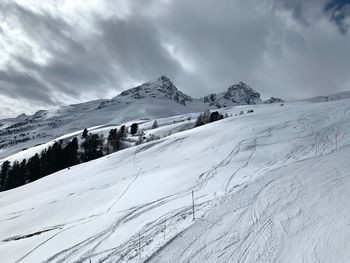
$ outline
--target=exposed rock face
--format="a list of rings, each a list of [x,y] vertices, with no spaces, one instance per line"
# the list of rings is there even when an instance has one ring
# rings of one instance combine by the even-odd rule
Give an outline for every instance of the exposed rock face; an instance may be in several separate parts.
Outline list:
[[[127,97],[135,99],[149,98],[168,99],[172,100],[179,104],[186,105],[186,101],[187,102],[194,100],[189,96],[185,94],[178,90],[175,86],[170,80],[170,79],[165,76],[160,76],[156,81],[148,82],[134,88],[124,91],[113,99],[117,99],[121,97]]]
[[[271,97],[271,98],[263,102],[266,104],[279,103],[283,103],[284,101],[284,100],[279,98],[273,97]]]
[[[207,103],[211,106],[215,106],[219,108],[237,105],[252,104],[261,104],[262,101],[258,92],[251,88],[246,84],[242,82],[238,83],[240,84],[233,85],[228,88],[227,91],[217,94],[211,94],[206,96],[200,99],[205,103]]]

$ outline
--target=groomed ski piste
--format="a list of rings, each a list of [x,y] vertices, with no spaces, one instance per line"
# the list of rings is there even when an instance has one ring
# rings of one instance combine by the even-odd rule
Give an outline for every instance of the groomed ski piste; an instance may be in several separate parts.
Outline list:
[[[283,107],[278,104],[234,107],[223,111],[234,116],[216,122],[182,132],[178,130],[165,138],[129,148],[96,160],[66,169],[16,189],[0,193],[0,262],[202,262],[350,262],[350,230],[350,99],[326,103],[298,102],[285,103]],[[169,121],[167,125],[157,129],[175,129],[180,124]],[[192,190],[194,194],[194,221],[193,219]],[[253,113],[246,113],[248,109],[254,109]],[[245,114],[236,116],[242,109]]]

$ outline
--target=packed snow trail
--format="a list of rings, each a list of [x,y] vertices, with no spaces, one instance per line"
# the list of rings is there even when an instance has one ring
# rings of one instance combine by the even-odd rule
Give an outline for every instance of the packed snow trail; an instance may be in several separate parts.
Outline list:
[[[298,162],[272,171],[251,183],[242,185],[239,189],[234,190],[226,200],[211,211],[205,218],[214,224],[200,219],[152,257],[148,262],[278,262],[349,262],[350,230],[349,226],[350,216],[350,164],[347,158],[350,147],[346,147],[339,151],[327,155]]]
[[[270,262],[284,260],[283,254],[292,253],[297,263],[303,255],[306,262],[312,261],[299,251],[287,248],[292,242],[311,244],[306,233],[300,230],[294,233],[293,240],[285,237],[288,227],[302,229],[312,223],[312,215],[288,221],[292,209],[306,209],[309,202],[318,205],[317,200],[327,192],[329,185],[338,182],[334,177],[347,178],[342,165],[348,152],[350,128],[349,100],[329,103],[317,104],[304,102],[287,104],[283,107],[276,105],[264,105],[254,106],[254,113],[229,118],[191,130],[178,133],[158,141],[127,149],[91,162],[64,170],[27,185],[0,194],[0,255],[4,262],[91,262],[140,262],[148,259],[160,262],[188,262],[226,260],[233,262]],[[313,173],[318,171],[317,164],[328,161],[338,168],[339,176],[329,171],[330,180],[319,178]],[[195,190],[196,222],[192,222],[191,190]],[[253,107],[244,106],[225,110],[231,115]],[[335,151],[334,133],[344,134],[339,142],[339,152]],[[333,200],[345,201],[338,190],[332,192]],[[334,213],[330,204],[324,201],[324,213]],[[315,231],[317,235],[309,235],[312,240],[323,240],[319,235],[322,231]],[[325,261],[326,254],[317,254],[314,261]],[[350,210],[343,201],[343,214]],[[316,198],[308,195],[308,188],[312,189]],[[343,159],[332,158],[342,153]],[[321,219],[320,224],[330,224]],[[340,225],[334,220],[334,228]]]

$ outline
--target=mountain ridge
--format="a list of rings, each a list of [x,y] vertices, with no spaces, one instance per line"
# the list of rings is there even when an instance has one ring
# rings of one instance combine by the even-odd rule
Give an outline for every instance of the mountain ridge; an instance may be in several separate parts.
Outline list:
[[[199,98],[194,98],[177,89],[173,82],[167,76],[163,75],[154,80],[124,91],[111,99],[92,100],[87,102],[64,106],[51,110],[40,110],[31,115],[22,114],[14,118],[2,119],[0,121],[0,159],[5,157],[9,154],[13,154],[22,150],[22,144],[26,142],[26,147],[30,147],[44,143],[48,140],[54,139],[63,135],[69,133],[89,127],[108,124],[120,124],[145,119],[155,119],[196,112],[200,112],[205,110],[239,105],[264,103],[260,98],[260,94],[242,82],[238,84],[230,86],[226,91],[216,94],[212,94]],[[1,150],[1,149],[12,147],[10,152],[6,151],[6,155]],[[209,100],[210,97],[216,98],[213,100]]]

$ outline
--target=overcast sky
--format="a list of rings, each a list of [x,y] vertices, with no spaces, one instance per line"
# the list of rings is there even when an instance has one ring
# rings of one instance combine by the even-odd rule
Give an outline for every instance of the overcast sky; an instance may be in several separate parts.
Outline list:
[[[170,78],[179,89],[192,96],[201,96],[209,93],[222,91],[232,84],[244,81],[261,93],[263,97],[276,96],[288,99],[296,99],[324,94],[328,94],[350,89],[350,0],[112,0],[0,0],[0,117],[14,116],[22,112],[31,113],[40,108],[45,108],[100,98],[108,98],[116,95],[123,90],[165,74]]]

